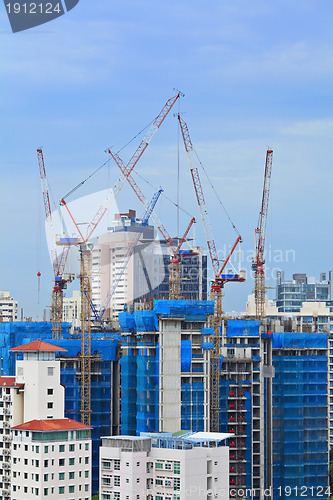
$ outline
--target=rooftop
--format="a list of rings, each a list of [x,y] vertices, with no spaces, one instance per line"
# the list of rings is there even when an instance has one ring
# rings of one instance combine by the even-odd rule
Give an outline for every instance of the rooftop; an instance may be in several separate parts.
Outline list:
[[[10,349],[10,351],[36,351],[52,351],[56,352],[61,351],[66,351],[66,349],[41,341],[36,340],[29,343],[19,346]]]
[[[27,422],[11,428],[17,430],[40,431],[51,431],[74,430],[86,430],[92,428],[81,423],[67,418],[62,419],[56,419],[38,420],[34,420]]]
[[[5,387],[3,386],[10,387],[22,387],[25,385],[21,383],[16,383],[16,379],[15,376],[1,376],[0,379],[0,387]]]

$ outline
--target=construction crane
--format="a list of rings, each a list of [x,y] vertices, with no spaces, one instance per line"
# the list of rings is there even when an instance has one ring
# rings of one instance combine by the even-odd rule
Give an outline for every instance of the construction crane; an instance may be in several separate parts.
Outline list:
[[[59,256],[56,247],[56,237],[53,222],[49,194],[45,165],[42,149],[40,147],[37,152],[40,176],[42,185],[43,201],[46,218],[46,223],[49,229],[51,236],[50,242],[51,246],[50,250],[54,276],[54,284],[52,292],[51,320],[52,324],[52,338],[55,339],[61,338],[61,334],[63,313],[63,290],[67,287],[67,283],[72,282],[74,278],[74,274],[66,273],[64,272],[69,250],[68,246],[64,246]]]
[[[180,252],[181,247],[185,241],[192,226],[195,222],[195,218],[192,218],[182,238],[178,242],[177,246],[158,217],[156,213],[152,213],[151,218],[169,247],[172,255],[169,267],[169,299],[179,299],[180,297],[181,280],[180,273],[180,266],[182,254]],[[130,173],[133,169],[129,170],[125,165],[117,153],[112,152],[110,149],[108,151],[124,175],[138,198],[145,207],[147,206],[147,202],[146,198]]]
[[[202,186],[197,165],[197,158],[190,137],[186,122],[185,122],[178,113],[178,118],[189,163],[190,171],[203,224],[208,248],[214,273],[214,278],[211,284],[211,298],[214,302],[214,313],[211,319],[211,325],[213,328],[213,334],[211,340],[213,344],[213,348],[211,352],[210,379],[210,432],[219,432],[219,389],[220,367],[221,329],[222,321],[222,293],[225,283],[230,282],[241,282],[245,281],[245,275],[244,271],[225,271],[226,266],[229,261],[232,266],[230,259],[236,248],[241,242],[241,236],[238,237],[228,256],[221,265],[218,256],[209,217]]]
[[[84,237],[66,202],[67,197],[75,192],[85,181],[85,180],[80,183],[60,200],[60,205],[65,208],[77,231],[79,238],[65,238],[61,243],[67,245],[72,244],[79,247],[80,253],[80,280],[81,302],[81,422],[90,426],[91,410],[91,302],[91,249],[88,241],[109,207],[149,144],[151,140],[163,122],[170,110],[177,100],[182,94],[178,91],[177,94],[168,100],[157,117],[155,119],[127,165],[127,169],[119,179],[111,192],[109,191],[105,199],[88,226]]]
[[[265,315],[265,275],[264,266],[265,262],[264,257],[264,252],[266,229],[270,187],[273,154],[273,150],[267,148],[266,157],[263,191],[261,209],[259,215],[258,224],[255,230],[255,258],[252,264],[252,270],[254,271],[255,283],[255,287],[254,291],[255,297],[256,315],[256,319],[259,320]]]

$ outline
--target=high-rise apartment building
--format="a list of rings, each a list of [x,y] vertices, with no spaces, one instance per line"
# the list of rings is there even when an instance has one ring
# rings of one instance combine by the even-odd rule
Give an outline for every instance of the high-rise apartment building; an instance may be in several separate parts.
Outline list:
[[[209,395],[210,351],[212,346],[210,342],[211,328],[207,328],[207,320],[213,312],[213,301],[154,300],[153,310],[142,310],[120,313],[119,320],[122,332],[121,385],[121,434],[138,435],[142,432],[174,432],[180,429],[190,429],[194,431],[209,431]]]
[[[117,499],[122,500],[130,499],[141,500],[178,500],[206,498],[229,498],[229,451],[226,441],[231,435],[226,434],[203,432],[197,433],[179,432],[174,434],[169,433],[157,434],[143,433],[139,436],[119,436],[103,438],[100,450],[100,498],[107,500]]]
[[[91,449],[90,428],[80,423],[64,417],[64,387],[60,382],[60,362],[56,358],[55,353],[66,349],[41,341],[33,341],[11,349],[16,355],[16,377],[0,377],[0,405],[2,416],[2,453],[0,457],[0,468],[3,474],[0,489],[3,498],[12,498],[12,500],[27,500],[35,496],[43,498],[47,496],[58,500],[60,488],[64,499],[72,500],[74,492],[82,492],[74,498],[89,499],[91,491]],[[75,468],[75,460],[84,465],[85,477],[80,477],[78,467]],[[60,478],[58,471],[60,466],[64,466],[64,478]]]
[[[104,319],[109,319],[118,326],[118,314],[124,310],[124,306],[143,301],[147,298],[154,298],[169,297],[169,266],[171,258],[171,249],[164,240],[160,241],[156,238],[156,232],[151,225],[143,225],[142,220],[137,218],[134,209],[125,214],[116,214],[115,219],[106,234],[99,236],[98,244],[94,246],[92,253],[92,300],[98,311],[106,305]],[[207,254],[200,246],[192,249],[181,249],[181,294],[184,299],[195,300],[207,300]],[[124,264],[129,246],[136,237],[138,232],[143,233],[125,269]],[[114,289],[115,283],[118,283],[108,304],[106,300],[110,291]],[[176,237],[173,243],[178,244],[180,240]]]

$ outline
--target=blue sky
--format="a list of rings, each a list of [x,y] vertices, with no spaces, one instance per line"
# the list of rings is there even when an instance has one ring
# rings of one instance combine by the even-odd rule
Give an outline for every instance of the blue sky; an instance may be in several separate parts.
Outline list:
[[[274,286],[273,269],[284,269],[288,278],[294,272],[305,272],[318,278],[320,272],[332,269],[332,145],[333,5],[330,0],[297,0],[291,1],[238,0],[163,2],[125,0],[121,2],[81,0],[73,10],[59,19],[29,31],[11,34],[4,7],[0,8],[0,26],[1,149],[1,289],[10,291],[28,316],[41,317],[43,308],[50,304],[52,273],[45,242],[44,221],[36,148],[43,145],[48,177],[56,201],[107,159],[104,149],[112,144],[117,151],[156,116],[176,86],[186,94],[173,111],[181,111],[188,125],[193,143],[221,198],[242,236],[244,257],[251,255],[261,198],[266,147],[274,149],[272,180],[266,247],[272,251],[267,263],[268,286]],[[178,133],[176,120],[171,112],[135,169],[157,187],[162,186],[169,197],[176,200],[177,192]],[[207,183],[204,186],[217,247],[222,250],[234,242],[235,235]],[[186,157],[180,144],[181,206],[198,219],[197,238],[203,244],[203,233],[189,175]],[[250,278],[246,284],[226,285],[224,307],[227,311],[244,310],[247,296],[254,286]],[[114,184],[118,171],[111,163],[76,194],[82,196]],[[177,212],[165,198],[158,203],[159,216],[173,236],[177,229]],[[126,186],[117,200],[120,209],[136,208],[140,214],[142,209]],[[138,144],[137,139],[121,153],[127,161]],[[40,303],[37,303],[37,270],[42,273]],[[153,189],[140,181],[147,197],[152,197]],[[181,230],[187,226],[188,216],[182,213],[180,221]],[[245,258],[244,266],[251,269]]]

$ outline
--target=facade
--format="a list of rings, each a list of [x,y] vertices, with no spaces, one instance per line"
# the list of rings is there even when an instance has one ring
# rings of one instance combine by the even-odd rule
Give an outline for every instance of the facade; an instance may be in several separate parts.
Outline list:
[[[223,326],[221,347],[222,361],[220,380],[220,431],[234,434],[234,438],[230,439],[230,487],[237,492],[235,496],[240,496],[238,492],[246,490],[254,492],[248,498],[264,499],[264,489],[269,487],[271,472],[266,481],[265,468],[271,468],[271,461],[268,453],[265,458],[265,450],[269,447],[272,437],[270,424],[271,414],[267,409],[265,398],[267,391],[267,386],[271,386],[272,377],[274,372],[271,363],[271,340],[267,334],[259,332],[259,321],[226,320]]]
[[[184,500],[188,498],[229,498],[228,448],[225,442],[231,435],[215,433],[180,433],[173,434],[154,434],[144,433],[140,436],[120,436],[103,438],[100,455],[100,499],[105,500],[117,499],[124,500],[132,499],[143,500]]]
[[[91,500],[91,440],[89,434],[89,430],[79,423],[69,419],[53,419],[51,420],[35,420],[13,427],[12,453],[11,500],[29,500],[33,498],[43,498],[71,500]]]
[[[270,320],[282,324],[288,322],[290,323],[289,330],[301,332],[311,332],[328,331],[333,332],[333,312],[326,302],[312,301],[314,302],[302,302],[302,303],[298,311],[288,313],[279,311],[275,300],[267,300],[265,304],[265,316]],[[254,295],[249,295],[246,305],[246,312],[241,313],[241,316],[248,318],[254,319],[256,315],[255,302]]]
[[[121,434],[138,435],[142,432],[174,432],[179,429],[191,429],[195,431],[209,431],[209,385],[210,345],[209,338],[212,330],[206,326],[209,315],[213,314],[213,301],[155,300],[153,309],[120,313],[119,320],[122,331],[121,386]]]
[[[117,282],[117,286],[106,308],[104,319],[110,319],[114,325],[118,327],[118,314],[124,310],[124,306],[144,301],[148,298],[169,297],[169,267],[171,256],[171,249],[164,240],[160,241],[156,238],[156,232],[152,226],[148,225],[143,226],[141,219],[137,218],[134,209],[125,214],[117,214],[108,232],[98,237],[98,244],[94,246],[92,253],[92,300],[98,311],[106,305],[106,298]],[[191,250],[181,250],[181,294],[184,299],[195,300],[207,300],[207,256],[205,250],[199,246]],[[128,248],[131,243],[136,237],[138,232],[143,233],[124,271],[123,267]],[[176,238],[174,241],[175,245],[179,245],[180,240]]]
[[[67,441],[71,431],[73,442],[81,437],[85,439],[85,457],[87,457],[88,483],[87,498],[91,492],[91,451],[90,428],[80,423],[64,418],[64,388],[60,383],[60,361],[56,360],[55,353],[66,349],[40,341],[35,341],[10,349],[16,356],[16,372],[15,377],[0,377],[2,418],[2,454],[0,460],[0,468],[3,472],[2,481],[1,498],[10,498],[17,500],[30,499],[32,494],[42,497],[44,488],[43,463],[44,446],[49,447],[50,451],[50,459],[53,466],[62,456],[60,450],[54,447],[54,440]],[[59,483],[57,478],[53,476],[51,498],[58,498],[55,489]],[[78,478],[70,484],[79,487]],[[63,498],[72,499],[71,491]],[[6,431],[11,429],[10,434]]]
[[[302,494],[308,498],[329,497],[328,490],[329,465],[328,406],[327,398],[328,382],[327,333],[273,333],[273,362],[275,369],[275,375],[273,383],[273,473],[274,495],[282,499],[290,498],[297,499]]]
[[[303,302],[325,302],[333,312],[333,271],[330,270],[327,277],[325,272],[320,274],[320,281],[318,281],[313,277],[307,277],[306,274],[293,274],[293,280],[287,282],[284,278],[284,273],[280,270],[277,274],[276,283],[276,306],[279,312],[290,313],[299,312]]]
[[[18,307],[18,302],[11,297],[9,291],[0,291],[0,322],[6,322],[17,321]]]
[[[91,415],[92,461],[92,492],[97,494],[99,477],[99,449],[101,435],[118,435],[120,431],[120,405],[119,334],[112,334],[108,335],[95,332],[92,335],[91,349],[92,355]],[[65,417],[75,420],[80,419],[80,376],[81,372],[79,354],[81,350],[81,343],[80,338],[69,334],[69,324],[62,324],[62,339],[52,339],[51,323],[45,322],[15,322],[0,324],[0,352],[1,366],[4,376],[15,383],[15,377],[7,377],[15,373],[16,365],[14,353],[9,352],[11,347],[29,342],[35,339],[42,339],[67,350],[56,356],[60,359],[60,382],[66,387],[65,394]],[[0,406],[0,432],[9,433],[11,426],[21,423],[20,421],[12,422],[11,414],[16,400],[11,399],[11,403],[3,402],[4,409]],[[4,391],[11,391],[16,394],[16,387],[10,388],[7,380]],[[10,445],[8,441],[3,446],[3,452]],[[1,417],[5,410],[3,421]],[[0,462],[3,455],[0,452]]]
[[[80,291],[74,290],[71,297],[63,297],[63,321],[67,323],[68,322],[72,324],[72,327],[77,328],[80,326],[81,297]]]

